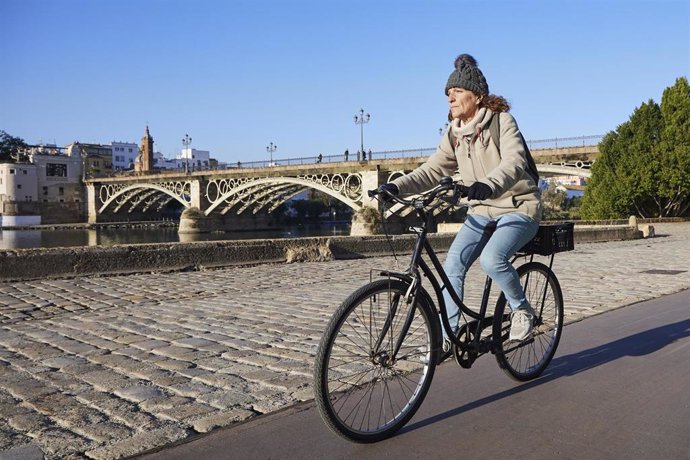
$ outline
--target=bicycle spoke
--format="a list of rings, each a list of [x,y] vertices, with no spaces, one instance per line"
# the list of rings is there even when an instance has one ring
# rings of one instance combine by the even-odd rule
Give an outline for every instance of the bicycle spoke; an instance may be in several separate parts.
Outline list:
[[[496,316],[500,314],[503,320],[494,330],[494,339],[497,344],[496,358],[502,368],[511,376],[519,380],[528,380],[536,377],[541,374],[552,358],[559,341],[563,314],[561,293],[555,279],[551,278],[549,269],[542,264],[534,262],[521,266],[518,270],[522,280],[527,300],[535,312],[535,324],[531,337],[521,343],[507,341],[510,328],[510,319],[502,315],[506,307],[505,297],[500,301],[496,308]],[[528,278],[528,282],[523,281]]]
[[[435,364],[424,360],[435,340],[431,335],[434,313],[430,307],[402,301],[409,286],[399,280],[375,282],[341,306],[341,319],[330,326],[332,331],[326,334],[318,351],[316,371],[318,407],[327,423],[339,433],[351,438],[366,439],[378,438],[396,430],[406,422],[416,410],[429,387]],[[401,341],[398,353],[394,357],[395,347]]]

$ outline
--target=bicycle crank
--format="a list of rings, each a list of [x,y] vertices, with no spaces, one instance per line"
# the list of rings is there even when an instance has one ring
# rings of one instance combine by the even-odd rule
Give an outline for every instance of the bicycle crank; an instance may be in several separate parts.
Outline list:
[[[460,347],[453,345],[453,354],[458,365],[464,368],[469,369],[477,358],[478,354],[474,347],[473,341],[476,334],[470,329],[475,329],[476,326],[476,322],[472,322],[464,325],[459,329],[457,337],[464,346]]]

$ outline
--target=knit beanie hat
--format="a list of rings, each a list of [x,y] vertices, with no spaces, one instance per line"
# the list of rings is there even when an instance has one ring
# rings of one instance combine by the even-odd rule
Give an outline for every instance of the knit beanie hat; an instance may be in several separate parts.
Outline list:
[[[451,88],[463,88],[471,91],[478,95],[489,95],[489,87],[483,74],[477,66],[477,62],[470,54],[460,54],[455,61],[455,69],[450,75],[445,88],[446,96]]]

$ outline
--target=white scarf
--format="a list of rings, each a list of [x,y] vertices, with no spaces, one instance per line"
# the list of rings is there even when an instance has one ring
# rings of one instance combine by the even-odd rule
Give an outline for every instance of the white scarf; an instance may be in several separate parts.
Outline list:
[[[486,108],[480,108],[472,119],[466,123],[461,123],[460,118],[452,120],[451,125],[452,132],[455,138],[456,139],[460,139],[466,136],[473,136],[478,129],[482,130],[486,123],[490,121],[493,112]]]

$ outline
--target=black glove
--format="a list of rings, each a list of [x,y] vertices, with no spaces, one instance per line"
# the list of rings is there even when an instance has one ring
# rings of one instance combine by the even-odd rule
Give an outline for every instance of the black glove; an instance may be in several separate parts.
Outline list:
[[[481,182],[476,182],[470,186],[467,192],[467,198],[470,200],[484,200],[488,198],[492,195],[492,191],[489,186]]]
[[[379,186],[378,191],[379,195],[387,202],[391,202],[392,200],[390,194],[395,196],[399,195],[399,190],[398,186],[393,183],[386,183]]]

